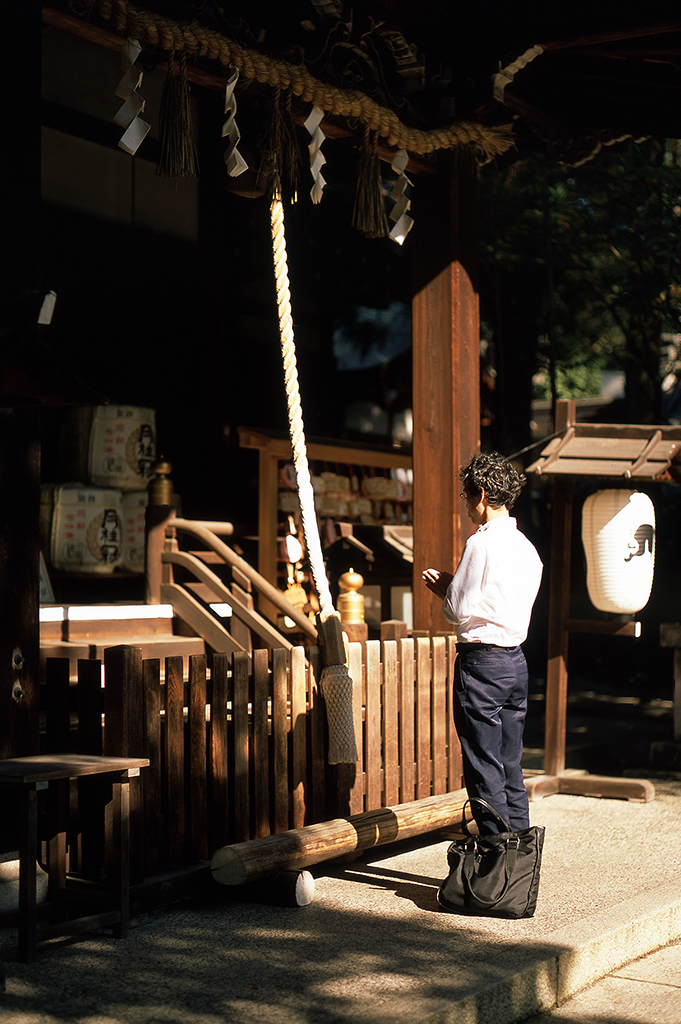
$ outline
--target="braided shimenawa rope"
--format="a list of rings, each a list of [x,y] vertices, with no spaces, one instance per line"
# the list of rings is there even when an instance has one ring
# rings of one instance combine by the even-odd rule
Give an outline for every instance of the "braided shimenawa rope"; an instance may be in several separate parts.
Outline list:
[[[477,148],[485,159],[491,159],[514,146],[510,124],[491,128],[469,122],[458,122],[445,127],[426,130],[411,128],[402,123],[394,112],[382,106],[358,90],[341,89],[315,79],[305,67],[272,58],[247,48],[196,22],[180,23],[134,6],[125,0],[93,0],[93,7],[104,20],[110,22],[117,33],[164,52],[185,52],[188,56],[217,62],[225,69],[232,65],[238,69],[242,82],[254,80],[272,87],[287,90],[305,102],[322,108],[325,112],[359,122],[378,134],[390,146],[420,155],[461,146]]]
[[[313,580],[320,604],[320,618],[322,623],[335,614],[325,569],[315,511],[314,494],[309,470],[299,389],[289,284],[282,201],[276,192],[270,203],[273,257],[281,348],[291,437],[303,528]],[[345,664],[326,665],[321,672],[320,688],[325,701],[329,735],[328,760],[330,764],[356,762],[358,758],[355,740],[353,713],[353,683]]]
[[[314,494],[308,464],[297,371],[296,355],[290,297],[282,202],[276,194],[271,201],[271,224],[274,268],[281,347],[290,431],[304,533],[314,583],[323,617],[334,609],[325,570],[315,511]]]

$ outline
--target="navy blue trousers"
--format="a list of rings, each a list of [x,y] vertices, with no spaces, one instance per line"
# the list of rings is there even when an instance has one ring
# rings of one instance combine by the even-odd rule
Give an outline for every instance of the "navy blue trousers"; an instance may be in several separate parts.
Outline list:
[[[521,768],[524,728],[527,710],[528,676],[526,661],[521,647],[503,648],[485,644],[459,644],[457,648],[454,683],[454,717],[462,749],[465,785],[469,797],[480,797],[489,803],[510,825],[513,831],[529,827],[529,805]],[[473,809],[482,834],[503,831],[493,819]]]

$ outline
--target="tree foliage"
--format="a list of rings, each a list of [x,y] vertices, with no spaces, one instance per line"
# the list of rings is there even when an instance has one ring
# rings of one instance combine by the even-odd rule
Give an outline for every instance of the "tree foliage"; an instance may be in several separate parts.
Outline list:
[[[481,264],[481,303],[483,317],[491,329],[496,355],[504,371],[500,373],[499,388],[513,381],[512,366],[518,360],[541,381],[550,397],[592,397],[602,369],[620,369],[626,373],[626,399],[623,417],[634,423],[660,420],[660,380],[667,370],[661,357],[664,335],[681,331],[681,144],[646,141],[614,151],[604,151],[579,168],[566,168],[543,157],[518,163],[504,170],[484,169],[480,184]]]

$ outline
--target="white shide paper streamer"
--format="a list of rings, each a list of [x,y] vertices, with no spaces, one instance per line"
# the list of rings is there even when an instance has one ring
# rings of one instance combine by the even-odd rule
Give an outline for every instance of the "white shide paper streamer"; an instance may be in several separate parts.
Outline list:
[[[413,219],[409,214],[411,202],[406,195],[406,187],[413,185],[405,172],[409,157],[407,151],[403,149],[397,151],[392,161],[391,168],[398,176],[391,186],[390,197],[395,204],[388,217],[395,223],[389,234],[390,238],[398,244],[402,245],[413,225]]]
[[[313,184],[310,194],[314,205],[321,202],[324,187],[326,183],[321,171],[322,166],[326,163],[326,159],[320,148],[327,137],[319,127],[325,113],[321,107],[315,105],[303,125],[311,136],[311,141],[308,147],[310,158],[310,169],[313,180]]]
[[[145,101],[138,92],[144,74],[134,65],[141,52],[141,45],[135,40],[127,39],[121,51],[121,64],[124,74],[115,91],[115,95],[125,101],[114,117],[114,121],[126,130],[117,145],[131,155],[134,155],[149,131],[151,126],[140,117],[145,107]]]
[[[237,147],[241,137],[236,121],[237,104],[234,91],[239,75],[238,69],[230,65],[231,73],[226,85],[224,111],[226,119],[222,127],[222,137],[228,140],[226,149],[224,153],[224,159],[229,175],[233,177],[239,176],[247,169],[248,165],[246,161],[239,152]]]

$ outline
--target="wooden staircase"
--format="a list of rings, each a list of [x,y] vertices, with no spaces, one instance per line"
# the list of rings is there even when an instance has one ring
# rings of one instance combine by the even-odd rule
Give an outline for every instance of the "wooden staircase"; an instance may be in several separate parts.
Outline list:
[[[294,622],[297,630],[314,643],[317,639],[316,627],[273,586],[216,535],[229,524],[183,520],[165,511],[156,514],[156,522],[147,531],[146,602],[103,605],[50,605],[41,607],[40,650],[43,679],[46,658],[69,658],[71,679],[76,679],[78,660],[103,659],[104,649],[122,645],[140,647],[143,659],[159,658],[163,665],[167,657],[181,655],[187,664],[190,655],[212,652],[231,653],[242,651],[250,654],[254,648],[292,648],[292,641],[255,608],[257,599]],[[187,537],[198,550],[180,550],[178,536]]]
[[[44,677],[45,659],[57,657],[70,659],[70,678],[77,678],[77,660],[103,659],[105,648],[127,645],[141,648],[143,659],[159,658],[163,663],[166,657],[181,655],[186,663],[190,655],[206,653],[206,644],[202,637],[179,635],[174,630],[174,618],[172,606],[129,603],[118,603],[109,605],[56,605],[42,606],[40,614],[40,647],[41,673]]]

